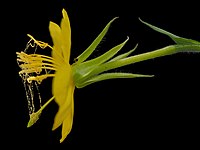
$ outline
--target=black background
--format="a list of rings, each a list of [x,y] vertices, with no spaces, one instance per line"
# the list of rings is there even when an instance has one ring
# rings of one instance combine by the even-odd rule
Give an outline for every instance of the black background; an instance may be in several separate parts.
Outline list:
[[[198,9],[195,8],[195,3],[180,3],[176,4],[169,2],[164,2],[122,1],[101,1],[61,0],[59,1],[19,1],[12,4],[11,15],[8,15],[9,25],[11,25],[12,35],[9,41],[12,41],[13,49],[9,50],[11,61],[15,69],[12,69],[12,74],[9,74],[9,78],[14,80],[6,80],[6,96],[2,99],[8,103],[1,107],[3,111],[2,116],[6,116],[2,124],[6,126],[1,130],[6,134],[2,136],[7,146],[13,146],[21,148],[46,148],[54,146],[57,149],[75,149],[79,147],[82,149],[86,149],[90,148],[94,149],[111,147],[112,148],[123,146],[123,149],[146,148],[158,148],[162,149],[168,147],[192,146],[198,143],[196,138],[199,116],[198,118],[199,85],[200,81],[199,74],[200,55],[191,53],[182,53],[149,60],[117,69],[117,71],[122,71],[145,74],[152,74],[156,76],[152,78],[122,79],[108,80],[93,84],[82,89],[75,89],[75,95],[74,99],[75,105],[74,121],[72,130],[64,142],[60,144],[59,140],[61,136],[60,128],[55,131],[51,132],[52,122],[58,106],[52,102],[42,114],[39,121],[35,125],[30,128],[26,127],[29,118],[26,97],[21,79],[18,75],[19,68],[16,62],[16,52],[23,50],[28,39],[26,35],[28,33],[41,40],[51,43],[48,27],[49,20],[59,24],[62,16],[62,7],[67,10],[70,20],[72,32],[72,43],[71,60],[83,52],[111,19],[117,16],[119,17],[112,25],[108,32],[104,41],[94,53],[93,57],[98,56],[113,46],[122,42],[128,35],[130,39],[121,52],[125,52],[134,47],[137,42],[139,45],[133,55],[157,49],[174,43],[171,39],[161,34],[154,31],[143,24],[138,20],[138,16],[145,21],[157,26],[182,37],[191,38],[200,41],[199,33]],[[51,85],[47,82],[43,89],[47,96],[51,94]]]

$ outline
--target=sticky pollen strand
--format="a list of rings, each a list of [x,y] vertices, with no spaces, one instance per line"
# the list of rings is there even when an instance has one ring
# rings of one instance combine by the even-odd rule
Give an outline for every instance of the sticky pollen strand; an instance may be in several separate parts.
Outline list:
[[[24,81],[24,86],[26,94],[26,96],[28,104],[29,113],[30,115],[33,111],[34,113],[34,108],[32,96],[32,92],[29,90],[31,89],[29,84],[28,89],[25,87],[27,86]]]
[[[33,90],[34,92],[33,84],[28,84],[27,85],[26,80],[22,79],[24,80],[23,84],[24,82],[25,93],[26,91],[26,96],[28,104],[29,114],[31,114],[35,111],[34,100],[33,102],[34,97],[34,93]],[[37,84],[35,84],[35,85],[37,89]],[[40,99],[40,96],[39,97]]]

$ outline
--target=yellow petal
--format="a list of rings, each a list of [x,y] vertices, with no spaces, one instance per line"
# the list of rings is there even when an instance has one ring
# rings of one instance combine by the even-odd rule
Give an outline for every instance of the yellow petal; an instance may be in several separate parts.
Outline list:
[[[60,143],[64,141],[64,140],[70,132],[72,128],[73,123],[74,109],[74,105],[73,94],[72,97],[72,106],[69,113],[68,114],[63,122],[62,127],[62,138],[60,139]]]
[[[73,81],[71,72],[71,68],[69,64],[68,67],[64,66],[63,66],[56,71],[55,76],[53,79],[52,88],[53,95],[55,96],[55,100],[58,105],[58,112],[57,112],[55,117],[53,126],[53,130],[60,126],[65,119],[68,114],[70,109],[71,109],[72,105],[72,98],[74,93],[74,89],[75,87]]]
[[[58,61],[62,60],[63,61],[68,63],[69,62],[71,46],[71,31],[70,22],[66,11],[63,8],[62,15],[63,13],[63,17],[61,21],[61,25],[60,26],[57,24],[51,21],[50,22],[49,27],[50,35],[51,35],[54,47],[52,53],[52,57]]]
[[[62,50],[62,46],[63,44],[61,31],[60,27],[55,23],[50,21],[49,28],[49,30],[53,43],[52,57],[54,58],[56,62],[59,62],[64,60],[63,57]]]
[[[63,51],[64,58],[68,63],[70,58],[71,42],[71,30],[69,18],[67,13],[65,9],[63,9],[62,12],[63,17],[61,21],[61,32],[63,39],[63,49],[62,47]]]

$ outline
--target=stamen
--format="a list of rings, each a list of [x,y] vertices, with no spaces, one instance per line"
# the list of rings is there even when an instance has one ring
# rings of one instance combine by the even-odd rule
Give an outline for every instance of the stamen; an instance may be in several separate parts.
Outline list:
[[[28,83],[31,83],[33,81],[37,81],[37,82],[39,85],[42,81],[43,80],[47,78],[48,77],[53,77],[56,75],[54,74],[48,74],[44,75],[36,76],[32,76],[28,78],[27,79]]]
[[[37,74],[41,73],[42,69],[45,69],[46,73],[49,72],[46,70],[56,70],[56,65],[51,57],[43,55],[33,54],[31,54],[29,55],[23,52],[19,53],[17,51],[17,54],[19,58],[17,59],[19,67],[23,70],[19,72],[21,73],[19,74],[28,73],[37,73]],[[22,64],[19,63],[24,63]]]
[[[43,66],[45,67],[41,67],[27,68],[21,68],[24,69],[20,71],[19,74],[24,74],[24,73],[28,74],[33,73],[40,74],[43,68],[44,69],[51,70],[55,71],[56,69],[57,68],[49,67]]]
[[[29,54],[29,55],[23,52],[16,52],[18,58],[17,59],[18,62],[31,63],[36,62],[34,61],[39,62],[40,62],[40,63],[44,61],[45,62],[51,63],[54,64],[55,62],[52,57],[46,56],[47,55],[33,54]]]

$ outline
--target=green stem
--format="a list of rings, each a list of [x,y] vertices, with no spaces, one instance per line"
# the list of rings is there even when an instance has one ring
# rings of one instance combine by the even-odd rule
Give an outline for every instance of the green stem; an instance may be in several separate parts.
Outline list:
[[[114,61],[108,62],[104,64],[101,65],[94,70],[91,74],[98,74],[103,72],[106,71],[120,67],[131,64],[138,62],[139,62],[164,56],[169,55],[170,55],[181,52],[200,52],[200,45],[198,44],[193,44],[189,45],[173,45],[167,46],[163,48],[149,52],[128,57],[129,58],[126,58]]]

